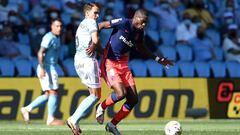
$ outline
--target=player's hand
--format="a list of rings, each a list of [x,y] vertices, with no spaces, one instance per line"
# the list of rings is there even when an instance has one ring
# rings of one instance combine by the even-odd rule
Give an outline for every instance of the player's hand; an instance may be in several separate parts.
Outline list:
[[[159,63],[166,67],[171,66],[175,65],[174,64],[174,61],[170,60],[167,59],[167,58],[163,58],[159,60],[158,63]]]
[[[90,45],[92,46],[89,46],[86,50],[87,55],[92,56],[93,55],[95,50],[95,46],[94,45]]]

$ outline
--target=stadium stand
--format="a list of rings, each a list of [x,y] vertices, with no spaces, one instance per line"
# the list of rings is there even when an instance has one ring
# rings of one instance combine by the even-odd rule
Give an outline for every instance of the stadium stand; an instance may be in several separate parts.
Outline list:
[[[226,70],[226,66],[225,62],[219,61],[213,61],[215,60],[209,62],[211,70],[213,74],[213,77],[217,78],[226,77],[227,75]]]
[[[180,76],[178,63],[175,63],[175,65],[169,68],[164,68],[165,74],[167,77],[179,77]]]
[[[0,58],[0,76],[5,77],[13,77],[15,74],[15,67],[13,62],[11,61],[13,60],[2,58]]]
[[[132,71],[134,76],[143,77],[147,76],[147,66],[144,62],[144,60],[138,59],[133,59],[135,60],[131,60],[129,63],[129,67]]]
[[[180,44],[176,44],[176,34],[174,29],[168,30],[160,27],[159,18],[159,14],[154,14],[150,11],[161,6],[153,1],[155,0],[151,0],[147,1],[142,1],[138,5],[143,5],[149,12],[149,18],[145,36],[149,36],[154,42],[154,47],[159,49],[155,53],[161,52],[166,57],[176,62],[176,66],[166,69],[152,60],[148,60],[144,61],[144,59],[139,60],[138,57],[130,61],[129,66],[133,72],[134,76],[139,77],[214,77],[218,78],[227,77],[238,77],[240,76],[237,69],[239,68],[239,63],[235,62],[226,61],[222,48],[222,42],[227,32],[227,28],[233,23],[239,25],[240,19],[236,18],[237,22],[223,22],[224,15],[225,15],[231,11],[224,11],[223,4],[221,1],[211,1],[211,2],[204,0],[206,11],[215,15],[210,17],[212,17],[214,21],[211,27],[206,27],[206,34],[212,44],[213,43],[216,59],[205,62],[195,62],[195,54],[188,42]],[[62,45],[59,56],[67,69],[70,76],[76,76],[76,75],[73,63],[73,55],[69,55],[70,49],[68,45],[70,43],[74,43],[74,38],[69,41],[66,37],[75,37],[75,32],[82,18],[82,11],[80,11],[82,2],[78,1],[71,3],[77,7],[69,8],[65,1],[52,0],[47,3],[44,1],[20,1],[18,2],[12,1],[0,11],[2,15],[0,19],[0,39],[7,39],[18,43],[17,47],[20,51],[29,61],[25,60],[17,61],[11,58],[7,59],[3,58],[4,54],[0,55],[1,67],[0,76],[36,76],[36,69],[38,62],[36,56],[36,50],[31,43],[39,29],[40,26],[49,29],[46,25],[51,18],[51,14],[56,10],[63,21],[63,26]],[[102,11],[98,21],[100,22],[107,18],[104,11],[110,8],[112,11],[112,18],[127,17],[131,18],[133,11],[126,7],[127,4],[131,8],[131,4],[126,1],[118,0],[114,0],[115,4],[111,5],[105,1],[98,1],[102,6],[103,13]],[[187,5],[184,2],[178,1],[181,2],[171,9],[177,13],[178,26],[183,22],[183,14],[186,10]],[[101,44],[104,48],[108,40],[109,36],[112,31],[109,29],[100,32]],[[3,33],[3,29],[7,26],[12,27],[11,37]],[[192,23],[199,27],[200,24],[196,18],[192,18]],[[69,35],[65,34],[68,25],[73,32]],[[24,71],[21,69],[29,63],[30,61],[32,68],[27,67]],[[60,76],[64,76],[62,69],[59,66]],[[78,19],[73,17],[78,14]],[[238,8],[240,4],[238,1],[237,5]],[[15,17],[14,21],[10,20]],[[21,8],[17,7],[21,4]],[[231,17],[235,17],[234,13]],[[19,63],[27,63],[22,65]],[[192,69],[192,65],[194,65],[194,69]],[[9,67],[8,71],[5,67]]]
[[[174,46],[175,44],[176,38],[175,37],[175,33],[171,31],[161,31],[160,33],[160,37],[162,41],[162,44],[168,46]]]
[[[28,76],[28,77],[32,76],[32,69],[31,62],[29,60],[25,59],[18,59],[20,60],[15,60],[14,63],[17,70],[17,76]]]
[[[194,64],[192,62],[182,61],[178,61],[179,69],[182,77],[194,77],[195,75],[195,71]]]
[[[240,76],[240,69],[239,71],[240,67],[240,63],[239,63],[235,61],[227,61],[226,63],[228,74],[229,72],[229,77],[234,78],[239,78]]]
[[[176,47],[177,53],[179,57],[179,60],[182,61],[189,61],[189,62],[193,60],[193,53],[192,48],[188,45],[178,45],[177,43]]]
[[[69,58],[63,61],[64,68],[65,67],[67,70],[68,71],[68,75],[74,77],[72,76],[77,76],[77,74],[74,67],[74,62],[73,58]]]
[[[206,77],[207,78],[211,76],[210,70],[210,66],[208,62],[200,61],[195,61],[194,64],[195,69],[198,77]]]
[[[166,57],[171,60],[176,61],[177,59],[177,53],[175,48],[171,46],[168,46],[160,45],[159,48],[158,48],[161,53],[164,57]]]
[[[147,66],[147,67],[150,77],[163,77],[163,66],[159,64],[152,60],[146,60],[145,63]]]

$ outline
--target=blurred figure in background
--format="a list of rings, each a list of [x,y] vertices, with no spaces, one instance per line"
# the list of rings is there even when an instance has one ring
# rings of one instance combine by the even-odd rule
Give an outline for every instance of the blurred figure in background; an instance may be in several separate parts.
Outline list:
[[[65,58],[69,57],[73,58],[75,54],[76,50],[75,43],[75,35],[74,37],[75,32],[73,30],[75,27],[73,25],[69,24],[65,27],[65,31],[62,38],[63,39],[62,43],[63,41],[63,46],[61,47],[66,46],[67,48],[67,52],[65,53],[67,53],[65,57],[67,57]]]
[[[13,34],[13,39],[16,41],[22,42],[20,41],[22,40],[21,37],[18,36],[21,34],[26,34],[28,36],[29,23],[28,22],[22,15],[17,12],[13,10],[10,10],[8,14],[8,22],[7,20],[8,26],[9,24],[12,29],[14,36]],[[26,41],[26,43],[28,42],[29,44],[29,39],[27,39],[28,41]]]
[[[47,30],[46,26],[42,25],[38,25],[35,30],[35,32],[31,33],[30,36],[30,45],[32,50],[32,54],[33,56],[37,56],[38,52],[39,51],[42,39],[42,38],[44,35],[45,33],[46,35]]]
[[[47,22],[51,22],[53,20],[57,18],[61,18],[61,11],[55,7],[49,7],[46,11]]]
[[[240,16],[239,9],[240,11],[239,6],[237,0],[222,0],[221,3],[222,3],[220,7],[218,8],[218,12],[215,14],[216,18],[220,18],[221,19],[223,18],[225,13],[229,12],[232,13],[233,18],[233,22],[237,24],[238,26],[240,23]]]
[[[191,47],[192,47],[196,62],[197,61],[209,61],[213,59],[215,59],[215,53],[213,48],[213,44],[210,40],[206,35],[205,31],[205,27],[201,26],[200,25],[197,29],[197,33],[196,37],[192,38],[189,42]]]
[[[182,22],[177,26],[176,35],[176,40],[178,44],[189,44],[189,40],[194,37],[196,37],[197,25],[192,23],[192,19],[190,14],[186,13],[184,13],[182,18]]]
[[[23,56],[17,46],[18,44],[13,39],[13,35],[12,28],[9,26],[1,26],[3,27],[2,29],[1,36],[2,34],[0,41],[0,57],[10,58],[11,59],[15,59]]]
[[[8,20],[8,13],[11,9],[11,7],[9,5],[9,1],[7,0],[1,0],[0,3],[0,14],[1,18],[0,16],[0,22],[4,22]]]
[[[224,35],[225,37],[228,32],[228,29],[229,25],[234,24],[235,23],[233,13],[231,12],[225,12],[223,15],[223,17],[220,24],[221,24],[221,28],[220,26],[219,30],[221,34],[222,38],[224,38]]]
[[[61,20],[57,18],[57,19],[52,20],[51,25],[51,31],[45,34],[43,38],[42,39],[40,50],[38,52],[38,61],[39,63],[37,69],[37,74],[44,94],[38,97],[28,105],[26,107],[22,107],[21,110],[22,115],[25,122],[28,123],[30,122],[29,114],[32,110],[38,107],[39,107],[48,101],[48,115],[46,124],[49,125],[62,125],[65,123],[64,122],[55,118],[54,113],[55,113],[57,108],[58,86],[58,74],[56,70],[57,63],[58,59],[58,54],[60,46],[60,41],[59,37],[61,33],[62,28],[62,24]]]
[[[184,12],[190,13],[189,14],[193,17],[195,17],[196,16],[200,18],[202,25],[205,28],[210,28],[208,27],[213,26],[214,22],[213,18],[210,13],[205,7],[205,4],[203,0],[194,0],[193,5],[194,6],[190,8],[185,10]]]
[[[235,24],[231,24],[233,25],[229,25],[228,29],[228,33],[226,37],[224,39],[223,44],[223,48],[226,60],[231,60],[240,62],[240,39],[238,33],[238,26]]]
[[[171,7],[171,3],[167,0],[159,0],[156,4],[156,6],[152,9],[148,11],[158,17],[158,21],[159,27],[158,25],[159,31],[170,31],[175,32],[177,26],[179,22],[178,17],[176,11],[176,10]]]

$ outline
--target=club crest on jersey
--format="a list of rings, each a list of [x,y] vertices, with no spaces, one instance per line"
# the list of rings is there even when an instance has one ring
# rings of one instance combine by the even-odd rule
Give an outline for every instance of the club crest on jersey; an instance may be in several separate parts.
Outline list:
[[[118,38],[124,42],[124,43],[130,47],[134,46],[133,45],[133,43],[132,42],[127,40],[125,37],[121,36]]]

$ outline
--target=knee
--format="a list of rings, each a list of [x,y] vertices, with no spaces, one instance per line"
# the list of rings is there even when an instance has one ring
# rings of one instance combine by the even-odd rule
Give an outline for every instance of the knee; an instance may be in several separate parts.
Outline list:
[[[101,93],[102,92],[98,93],[95,95],[97,98],[97,100],[100,100],[101,98]]]
[[[90,91],[90,95],[92,95],[96,97],[96,100],[99,100],[101,97],[101,88],[94,88],[93,90],[93,87]]]
[[[120,100],[126,97],[126,92],[122,91],[117,93],[116,92],[117,99]]]
[[[128,97],[127,101],[131,108],[133,108],[138,102],[138,97],[136,96],[137,97],[132,97],[130,100]]]
[[[131,102],[131,103],[134,107],[138,102],[138,97],[134,97]]]
[[[98,102],[100,99],[101,98],[97,95],[90,94],[92,95],[90,95],[94,100],[94,102]]]
[[[55,90],[51,90],[47,91],[48,95],[57,95],[59,93]]]
[[[97,95],[96,97],[96,101],[99,101],[101,99],[101,95]]]

